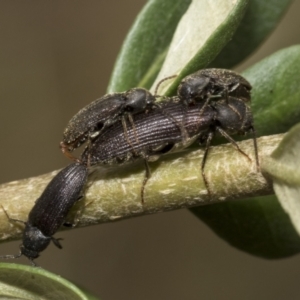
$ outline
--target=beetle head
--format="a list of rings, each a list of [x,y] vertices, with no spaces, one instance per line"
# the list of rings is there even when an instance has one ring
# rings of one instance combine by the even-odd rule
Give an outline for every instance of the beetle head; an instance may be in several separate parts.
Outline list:
[[[142,88],[135,88],[128,90],[125,95],[126,99],[125,108],[125,110],[134,114],[137,113],[144,111],[152,107],[155,101],[155,97],[147,90]]]
[[[208,85],[210,81],[209,77],[203,76],[196,76],[190,75],[192,76],[187,76],[180,84],[177,91],[179,98],[183,100],[187,105],[193,104],[196,101],[201,99],[202,100],[205,95],[205,89]]]

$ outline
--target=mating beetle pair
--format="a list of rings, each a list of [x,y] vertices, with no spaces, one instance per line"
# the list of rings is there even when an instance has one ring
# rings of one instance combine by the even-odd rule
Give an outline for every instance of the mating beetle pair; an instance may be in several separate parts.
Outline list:
[[[133,88],[126,92],[120,93],[109,94],[92,102],[78,112],[69,122],[63,134],[63,139],[60,144],[62,150],[67,156],[71,157],[70,153],[89,139],[93,139],[104,130],[115,122],[121,119],[125,133],[127,128],[125,117],[128,116],[130,123],[134,128],[133,115],[151,110],[155,107],[160,107],[155,101],[158,96],[154,96],[148,91],[142,88]],[[196,102],[206,101],[212,99],[228,99],[229,96],[235,97],[245,101],[250,101],[251,84],[238,74],[232,71],[224,69],[205,69],[197,72],[184,78],[179,85],[177,95],[181,101],[187,105],[192,105]]]
[[[224,69],[204,69],[184,78],[178,86],[177,96],[170,98],[166,98],[158,104],[154,102],[157,98],[142,88],[132,89],[127,92],[107,95],[91,103],[77,113],[71,120],[65,129],[61,146],[64,153],[71,157],[70,152],[77,148],[86,140],[90,139],[89,151],[84,151],[83,158],[88,164],[86,152],[90,153],[91,165],[100,164],[100,165],[117,164],[132,160],[132,157],[144,158],[146,166],[146,177],[150,177],[150,170],[146,162],[152,155],[151,146],[144,146],[143,141],[146,137],[150,145],[155,140],[150,138],[152,129],[148,126],[159,115],[155,113],[153,118],[151,112],[159,106],[161,114],[170,119],[180,130],[181,136],[175,142],[171,134],[169,144],[181,145],[181,149],[188,146],[195,136],[187,131],[186,120],[188,113],[187,108],[197,105],[200,117],[205,118],[204,113],[207,106],[216,111],[211,114],[211,121],[207,128],[202,124],[200,131],[208,131],[206,139],[202,133],[202,140],[207,142],[206,148],[208,148],[213,132],[219,132],[237,147],[233,140],[229,138],[229,134],[245,133],[250,131],[255,135],[250,109],[247,105],[251,98],[250,94],[251,86],[249,82],[240,75],[232,71]],[[176,99],[186,109],[181,112],[182,118],[175,117],[166,103],[172,100]],[[122,121],[124,137],[120,131],[115,132],[108,128],[118,121]],[[145,130],[137,129],[137,124],[142,118],[149,128]],[[157,138],[155,147],[164,149],[163,142]],[[161,133],[167,136],[168,132],[164,132],[165,128],[156,128],[157,136]],[[254,144],[256,155],[256,163],[258,167],[257,145],[254,136]],[[132,130],[126,124],[126,115],[129,118]],[[103,147],[111,143],[112,152]],[[116,136],[121,136],[119,142]],[[141,152],[140,147],[146,147]],[[170,149],[175,147],[168,145]],[[162,119],[167,120],[162,115]],[[148,113],[152,116],[147,117]],[[205,163],[205,158],[202,169]]]

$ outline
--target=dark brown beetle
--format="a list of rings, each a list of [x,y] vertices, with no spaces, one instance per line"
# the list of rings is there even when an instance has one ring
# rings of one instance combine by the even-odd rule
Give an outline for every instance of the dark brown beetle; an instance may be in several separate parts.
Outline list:
[[[196,140],[203,133],[208,133],[215,114],[214,110],[209,106],[206,107],[200,117],[199,112],[205,103],[198,103],[192,107],[187,107],[176,98],[171,98],[166,101],[160,102],[161,109],[166,113],[164,115],[157,109],[147,112],[134,115],[134,119],[135,129],[128,127],[126,136],[123,129],[122,123],[119,121],[102,131],[101,135],[97,136],[86,148],[81,157],[82,162],[86,164],[108,166],[117,165],[131,162],[140,159],[144,160],[146,168],[146,174],[141,191],[143,204],[143,200],[144,187],[151,174],[148,162],[157,160],[162,154],[178,151],[188,146]],[[183,138],[181,127],[176,125],[181,124],[184,117],[185,123],[184,130],[186,131],[188,138]],[[126,142],[128,137],[130,144]],[[172,120],[176,119],[176,123]],[[172,116],[172,119],[168,116]]]
[[[177,94],[180,99],[186,104],[189,105],[193,104],[197,101],[205,101],[223,99],[227,100],[229,96],[238,98],[246,102],[251,100],[250,92],[252,87],[246,79],[232,70],[211,68],[212,69],[206,69],[200,70],[184,78],[178,87]]]
[[[142,88],[133,88],[126,92],[109,94],[102,97],[92,102],[79,111],[69,122],[63,134],[63,139],[60,145],[62,150],[69,158],[73,158],[70,152],[79,147],[89,139],[93,139],[109,126],[118,120],[121,120],[123,125],[125,134],[127,133],[126,122],[126,116],[129,120],[133,128],[134,124],[132,119],[132,115],[145,111],[151,110],[155,106],[159,107],[155,102],[157,97],[152,95],[150,92]]]
[[[13,219],[8,216],[9,220],[19,222],[25,224],[25,228],[23,232],[23,241],[20,247],[20,253],[16,255],[10,255],[0,256],[0,258],[10,259],[17,258],[23,255],[28,258],[33,266],[37,266],[33,259],[39,258],[39,253],[46,249],[51,241],[59,248],[62,249],[59,239],[52,237],[63,224],[68,213],[77,200],[80,198],[82,190],[87,178],[88,171],[85,165],[77,163],[73,163],[59,172],[49,183],[42,194],[37,200],[29,214],[28,219],[26,222],[19,220]]]
[[[171,98],[167,101],[162,101],[160,104],[163,110],[165,111],[180,123],[186,112],[186,121],[185,128],[188,133],[190,138],[186,143],[182,144],[183,142],[180,129],[166,116],[157,110],[153,110],[146,114],[138,114],[134,116],[135,129],[128,127],[127,134],[131,142],[130,146],[126,141],[126,137],[122,129],[122,124],[120,121],[107,128],[87,146],[81,157],[81,161],[86,164],[89,157],[91,166],[96,164],[109,165],[120,164],[132,161],[144,157],[151,161],[156,160],[156,157],[162,154],[172,152],[178,149],[186,147],[196,140],[202,131],[208,132],[214,116],[214,110],[208,106],[203,115],[199,117],[199,110],[203,107],[203,102],[187,109],[186,111],[186,107],[175,98]],[[135,138],[135,131],[138,139]]]

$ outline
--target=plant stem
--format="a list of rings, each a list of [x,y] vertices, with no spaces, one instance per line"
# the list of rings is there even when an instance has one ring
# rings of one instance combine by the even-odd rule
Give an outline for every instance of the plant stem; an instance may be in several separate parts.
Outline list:
[[[252,140],[247,140],[238,143],[239,147],[252,158],[252,162],[242,155],[230,144],[211,147],[205,167],[205,172],[212,194],[209,195],[202,179],[200,167],[204,151],[190,149],[181,153],[165,156],[156,162],[150,163],[152,174],[145,188],[145,203],[143,208],[141,201],[141,185],[143,181],[145,172],[143,163],[136,163],[108,170],[99,167],[90,175],[85,191],[85,197],[76,204],[69,215],[68,221],[76,220],[76,226],[85,226],[127,218],[136,216],[213,203],[231,199],[241,199],[256,196],[274,194],[270,181],[260,173],[256,171],[256,167]],[[26,221],[29,212],[37,199],[45,187],[57,172],[56,171],[36,177],[7,183],[0,186],[0,203],[5,209],[11,218]],[[0,211],[0,241],[20,238],[23,226],[9,222],[4,212]],[[258,144],[260,161],[269,156],[282,139],[283,134],[258,138]]]

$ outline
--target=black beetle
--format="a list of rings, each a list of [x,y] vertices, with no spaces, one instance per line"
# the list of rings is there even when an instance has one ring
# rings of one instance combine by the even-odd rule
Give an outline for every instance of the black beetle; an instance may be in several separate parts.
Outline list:
[[[132,115],[145,111],[151,110],[154,106],[158,106],[155,102],[157,97],[151,94],[148,90],[141,88],[133,88],[126,92],[109,94],[102,97],[92,102],[79,111],[76,115],[72,117],[63,133],[63,139],[60,145],[63,153],[70,158],[74,159],[70,153],[75,149],[79,147],[90,138],[91,139],[95,138],[98,135],[106,128],[118,120],[122,119],[125,135],[127,130],[125,116],[127,116],[130,122],[132,127],[135,127],[132,119]]]
[[[214,117],[214,110],[209,105],[205,110],[203,115],[199,116],[199,111],[202,109],[203,103],[198,103],[194,106],[186,108],[182,103],[175,98],[171,98],[166,101],[160,102],[162,109],[176,120],[180,124],[185,116],[186,118],[185,128],[190,138],[183,144],[182,134],[180,128],[167,116],[154,109],[146,114],[138,114],[134,116],[135,130],[132,128],[128,128],[127,135],[130,140],[130,144],[127,143],[125,135],[122,129],[122,124],[120,121],[107,128],[87,146],[81,157],[81,161],[87,165],[88,158],[91,166],[96,164],[107,165],[112,165],[126,163],[141,158],[146,158],[152,161],[162,154],[176,151],[177,149],[184,148],[191,144],[203,131],[208,132]],[[137,135],[137,140],[134,135]]]
[[[10,259],[14,258],[18,258],[23,255],[27,257],[31,262],[33,266],[37,266],[33,259],[39,258],[39,253],[46,249],[51,240],[60,250],[62,247],[58,239],[52,237],[63,224],[68,213],[74,204],[80,197],[82,190],[87,178],[88,170],[85,165],[77,163],[73,163],[62,170],[52,179],[36,202],[29,214],[26,222],[8,217],[10,221],[17,221],[25,224],[25,228],[23,232],[23,240],[20,249],[20,253],[16,255],[10,255],[0,256],[0,258]]]
[[[246,79],[234,71],[223,69],[212,68],[210,69],[204,69],[185,77],[178,86],[177,93],[178,97],[186,104],[189,105],[193,104],[197,101],[204,101],[224,99],[224,97],[227,101],[229,96],[238,98],[246,102],[251,100],[250,92],[252,87]]]
[[[123,128],[122,123],[119,121],[107,128],[87,146],[81,157],[83,162],[92,166],[96,165],[109,166],[131,162],[140,159],[144,160],[146,168],[146,175],[142,187],[141,193],[143,202],[144,187],[151,174],[148,162],[157,160],[162,154],[178,151],[188,146],[192,143],[204,132],[209,132],[211,123],[213,122],[215,112],[210,106],[206,106],[201,115],[199,113],[205,103],[198,103],[192,107],[187,107],[176,98],[169,98],[168,100],[160,102],[161,109],[166,113],[162,114],[159,110],[152,110],[147,113],[143,113],[134,115],[134,120],[135,128],[128,128],[126,137]],[[186,131],[188,138],[183,138],[181,128],[176,124],[182,124],[183,118],[185,119],[184,130]],[[128,137],[130,144],[126,142]]]

